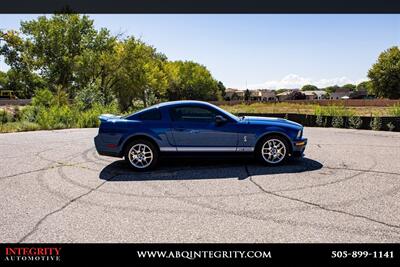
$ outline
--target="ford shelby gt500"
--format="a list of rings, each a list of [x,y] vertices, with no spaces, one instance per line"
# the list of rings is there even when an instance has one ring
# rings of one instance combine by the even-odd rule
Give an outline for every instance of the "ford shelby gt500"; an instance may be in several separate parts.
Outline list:
[[[160,156],[174,154],[186,155],[196,153],[212,153],[220,155],[231,153],[242,155],[250,153],[267,165],[278,165],[293,157],[302,157],[307,141],[303,136],[303,126],[295,122],[279,118],[257,117],[248,116],[238,117],[214,105],[199,101],[173,101],[159,104],[152,106],[127,116],[119,116],[104,114],[99,117],[101,122],[98,134],[94,139],[97,152],[102,155],[125,158],[127,162],[134,170],[145,171],[154,168],[159,160]]]

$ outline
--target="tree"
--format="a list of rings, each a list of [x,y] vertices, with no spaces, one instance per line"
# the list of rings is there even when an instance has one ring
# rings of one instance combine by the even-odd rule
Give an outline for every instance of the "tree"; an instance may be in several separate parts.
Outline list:
[[[166,58],[163,54],[157,53],[156,49],[133,37],[131,37],[117,45],[115,58],[113,64],[119,66],[115,74],[115,85],[113,89],[119,101],[120,107],[122,110],[126,110],[133,105],[133,99],[141,99],[144,105],[153,104],[148,102],[154,102],[156,98],[161,98],[165,93],[168,83],[167,75],[164,69],[166,62]]]
[[[34,20],[21,22],[21,26],[19,31],[10,30],[5,32],[0,31],[0,56],[3,56],[10,69],[5,76],[0,76],[0,82],[8,88],[16,91],[18,97],[31,98],[38,89],[49,89],[54,95],[66,96],[79,102],[84,109],[90,108],[92,102],[99,102],[106,106],[117,99],[122,111],[128,110],[136,99],[142,101],[145,107],[163,99],[182,99],[219,100],[225,93],[225,87],[222,82],[216,81],[206,67],[191,61],[179,61],[169,62],[166,56],[160,53],[153,47],[133,37],[122,38],[110,34],[108,30],[104,28],[97,30],[89,17],[76,14],[57,14],[52,16],[41,16]]]
[[[29,78],[34,73],[40,75],[46,83],[46,86],[54,92],[60,88],[73,97],[78,89],[86,86],[89,81],[87,77],[92,74],[91,68],[99,66],[97,61],[101,52],[110,48],[110,42],[113,38],[109,36],[108,30],[102,29],[98,31],[94,28],[93,21],[86,16],[82,16],[78,14],[56,14],[49,18],[42,16],[35,20],[21,22],[20,34],[14,31],[10,31],[2,34],[3,43],[0,52],[5,58],[6,63],[16,72]],[[92,55],[92,60],[88,60],[89,55]]]
[[[37,73],[33,72],[31,61],[29,60],[30,56],[27,50],[27,43],[22,39],[17,31],[11,30],[5,32],[0,32],[0,55],[4,57],[5,63],[11,67],[7,72],[7,77],[5,87],[10,90],[14,90],[18,98],[29,98],[33,95],[35,90],[39,88],[43,85],[43,81]]]
[[[373,94],[372,83],[371,81],[364,81],[357,85],[356,90],[357,91],[367,91],[369,95],[370,94]]]
[[[190,61],[175,61],[166,63],[166,68],[168,75],[168,88],[165,95],[167,99],[171,100],[192,99],[209,101],[222,99],[221,88],[206,67],[197,63]]]
[[[368,76],[371,80],[372,86],[372,90],[375,95],[379,97],[384,97],[392,99],[400,99],[400,51],[399,47],[394,46],[381,53],[377,61],[371,68],[368,73]]]
[[[323,89],[329,94],[336,92],[337,89],[341,88],[340,86],[336,85],[332,86],[330,86]]]
[[[301,91],[317,91],[318,89],[318,87],[314,85],[304,85],[301,89]]]
[[[245,101],[249,101],[251,96],[251,94],[249,90],[250,89],[246,89],[245,93],[244,94],[244,99]]]
[[[7,82],[5,86],[8,90],[13,90],[18,98],[31,98],[34,94],[36,90],[40,89],[45,87],[45,82],[40,76],[35,73],[24,71],[20,72],[12,67],[11,69],[7,71]]]
[[[349,90],[352,91],[356,90],[356,85],[352,84],[346,84],[341,87]]]
[[[224,98],[226,94],[225,90],[226,92],[226,87],[224,85],[221,81],[219,81],[217,87],[218,85],[218,89],[220,93],[220,94],[222,97],[223,98]]]
[[[0,71],[0,89],[4,89],[6,86],[8,78],[6,73],[2,71]]]

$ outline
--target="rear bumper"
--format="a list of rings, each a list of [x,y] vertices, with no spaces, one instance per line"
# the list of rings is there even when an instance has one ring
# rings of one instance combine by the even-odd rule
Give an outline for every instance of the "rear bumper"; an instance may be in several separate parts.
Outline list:
[[[94,141],[95,147],[98,153],[99,154],[104,156],[117,157],[122,157],[119,147],[117,146],[114,147],[109,144],[105,143],[99,135],[97,135],[94,139]]]

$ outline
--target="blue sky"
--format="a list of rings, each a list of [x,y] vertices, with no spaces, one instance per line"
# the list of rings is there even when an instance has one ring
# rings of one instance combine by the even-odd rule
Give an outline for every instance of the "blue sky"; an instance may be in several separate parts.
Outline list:
[[[133,35],[152,45],[168,56],[169,60],[193,60],[206,66],[216,79],[220,80],[228,87],[243,88],[247,86],[251,88],[296,88],[308,83],[312,83],[322,87],[335,84],[356,83],[366,79],[367,72],[382,51],[392,46],[400,46],[400,15],[299,15],[269,15],[265,14],[251,15],[195,15],[191,14],[179,15],[141,15],[133,14],[103,15],[89,15],[95,22],[96,27],[106,27],[113,33],[123,33],[127,36]],[[20,20],[35,19],[38,15],[0,15],[0,29],[18,29]],[[5,63],[0,62],[0,70],[7,70]]]

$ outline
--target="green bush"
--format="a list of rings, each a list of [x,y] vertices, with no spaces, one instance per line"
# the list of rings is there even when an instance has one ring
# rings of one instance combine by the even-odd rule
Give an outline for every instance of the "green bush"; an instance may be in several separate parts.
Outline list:
[[[320,115],[316,116],[316,125],[320,127],[326,127],[327,123],[327,118]]]
[[[13,117],[13,115],[9,112],[3,109],[0,109],[0,123],[4,123],[11,122],[14,120]]]
[[[53,106],[49,108],[41,108],[37,115],[37,123],[44,129],[54,129],[71,128],[75,126],[79,114],[73,110],[69,106],[63,105],[65,106]]]
[[[72,105],[68,100],[67,95],[60,90],[56,94],[52,94],[49,90],[45,89],[37,90],[35,96],[32,101],[32,104],[14,112],[8,112],[4,110],[0,110],[0,119],[2,123],[1,132],[9,132],[44,129],[58,129],[78,127],[84,128],[89,127],[98,127],[100,122],[98,118],[100,114],[108,113],[119,114],[117,102],[113,102],[105,107],[98,102],[91,102],[90,105],[86,104],[81,100],[77,100]],[[130,112],[134,110],[133,108]]]
[[[349,128],[356,129],[362,128],[361,127],[363,122],[361,118],[362,117],[356,116],[352,116],[348,118],[348,120]]]
[[[389,130],[389,131],[393,131],[396,127],[395,126],[392,122],[390,122],[386,125]]]
[[[55,98],[51,91],[47,89],[40,89],[35,91],[35,95],[32,99],[32,106],[39,107],[49,107],[54,105],[56,101],[55,102]]]
[[[343,128],[344,124],[344,122],[343,117],[339,116],[336,116],[332,118],[332,126],[336,128]]]
[[[370,125],[371,129],[374,130],[379,131],[382,127],[382,121],[380,117],[375,117],[371,120]]]
[[[20,118],[21,121],[34,122],[36,121],[36,119],[38,112],[40,109],[39,107],[31,106],[26,106],[21,109]]]
[[[80,112],[79,115],[77,122],[77,127],[84,128],[98,127],[100,122],[98,118],[99,115],[106,113],[110,113],[114,114],[118,113],[118,105],[115,103],[105,106],[103,106],[97,103],[94,103],[90,109],[83,111]]]
[[[92,108],[95,103],[103,103],[105,102],[103,96],[95,85],[89,85],[78,92],[75,98],[75,102],[77,106],[79,106],[80,111],[81,110],[88,110]]]

